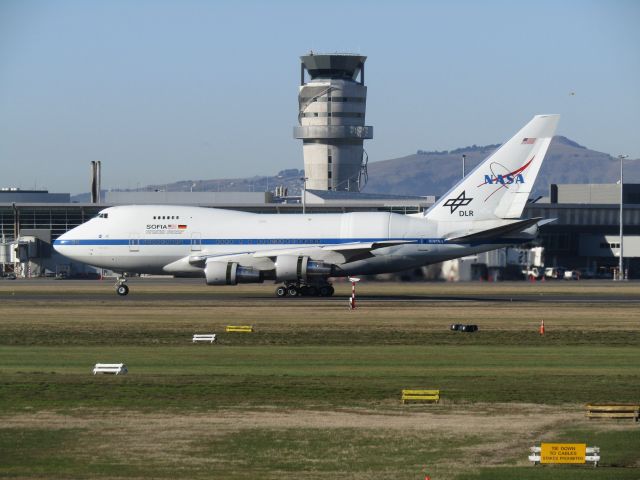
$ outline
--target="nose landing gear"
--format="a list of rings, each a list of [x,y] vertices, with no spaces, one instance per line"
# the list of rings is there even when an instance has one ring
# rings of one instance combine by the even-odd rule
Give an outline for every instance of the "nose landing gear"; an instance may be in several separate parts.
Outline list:
[[[116,281],[115,288],[117,295],[122,296],[126,296],[129,292],[129,288],[126,284],[126,277],[123,275],[118,277]]]
[[[333,295],[335,291],[333,286],[329,283],[320,284],[320,285],[300,283],[287,283],[278,287],[275,292],[277,296],[281,298],[285,297],[312,296],[329,297]]]

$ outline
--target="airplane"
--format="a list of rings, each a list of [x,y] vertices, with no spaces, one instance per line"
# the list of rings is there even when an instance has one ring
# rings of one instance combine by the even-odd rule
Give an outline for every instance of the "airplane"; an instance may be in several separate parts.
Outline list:
[[[276,288],[276,296],[331,296],[335,292],[329,278],[395,272],[531,241],[537,236],[539,226],[549,221],[541,218],[520,219],[559,120],[559,115],[537,115],[510,139],[478,165],[425,212],[404,215],[390,212],[360,212],[337,214],[261,214],[200,207],[159,205],[130,205],[105,208],[94,218],[62,235],[53,242],[55,250],[66,257],[118,273],[115,292],[123,297],[129,293],[125,274],[171,274],[177,277],[202,276],[208,285],[231,285],[269,281],[282,284]]]

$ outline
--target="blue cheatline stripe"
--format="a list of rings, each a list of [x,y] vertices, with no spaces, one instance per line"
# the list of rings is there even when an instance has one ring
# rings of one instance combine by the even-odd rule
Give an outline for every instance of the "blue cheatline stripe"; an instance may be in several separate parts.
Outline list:
[[[67,246],[90,245],[99,246],[128,245],[163,246],[190,245],[194,244],[223,246],[228,245],[255,245],[284,246],[327,245],[357,243],[367,243],[381,241],[408,241],[417,244],[455,244],[455,242],[448,242],[443,238],[335,238],[313,239],[297,239],[293,238],[279,239],[264,238],[260,239],[208,239],[172,238],[157,239],[75,239],[55,240],[53,244],[57,246]],[[530,240],[522,239],[497,238],[487,241],[465,243],[465,245],[475,246],[488,244],[505,245],[525,242]]]
[[[316,245],[341,244],[362,242],[364,243],[393,240],[406,241],[414,241],[418,243],[444,243],[444,239],[391,238],[320,238],[267,238],[245,239],[205,239],[177,238],[151,239],[146,238],[144,239],[68,239],[62,240],[58,239],[54,241],[54,245],[63,245],[67,246],[80,245],[128,245],[132,243],[143,245],[190,245],[193,243],[199,243],[203,245]]]

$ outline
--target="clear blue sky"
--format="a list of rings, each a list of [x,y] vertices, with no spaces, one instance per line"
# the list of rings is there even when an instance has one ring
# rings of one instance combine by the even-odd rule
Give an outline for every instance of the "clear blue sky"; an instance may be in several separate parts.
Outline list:
[[[303,168],[301,143],[291,137],[297,118],[297,90],[299,83],[299,56],[309,52],[357,52],[368,56],[365,79],[368,86],[367,124],[374,126],[374,139],[364,143],[372,162],[414,153],[418,149],[448,149],[466,145],[498,143],[507,139],[536,113],[561,113],[559,133],[591,148],[613,154],[624,153],[640,158],[640,2],[633,0],[511,2],[507,1],[350,1],[296,2],[165,0],[58,1],[0,0],[0,185],[76,193],[88,191],[89,161],[103,161],[103,187],[129,187],[180,180],[275,174],[283,168]]]

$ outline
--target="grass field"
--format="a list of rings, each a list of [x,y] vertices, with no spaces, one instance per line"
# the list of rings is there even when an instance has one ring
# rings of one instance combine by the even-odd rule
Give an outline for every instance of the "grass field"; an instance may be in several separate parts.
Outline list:
[[[359,310],[346,310],[350,285],[339,284],[334,299],[273,299],[273,286],[208,287],[192,281],[136,281],[128,298],[117,298],[108,282],[58,281],[0,282],[0,478],[230,478],[423,479],[427,473],[434,479],[575,479],[640,478],[640,426],[630,421],[588,421],[584,416],[584,403],[598,401],[640,402],[640,284],[605,282],[568,282],[484,284],[360,284]],[[602,447],[602,466],[530,466],[527,448],[542,441],[584,442]],[[439,405],[400,405],[401,388],[440,388],[443,399]],[[128,376],[92,376],[90,370],[95,362],[125,362],[129,368]],[[190,343],[192,333],[219,333],[217,345]],[[477,323],[481,331],[471,334],[448,331],[451,323]],[[225,334],[224,325],[252,324],[255,334]],[[540,321],[545,320],[546,336],[537,334]]]

